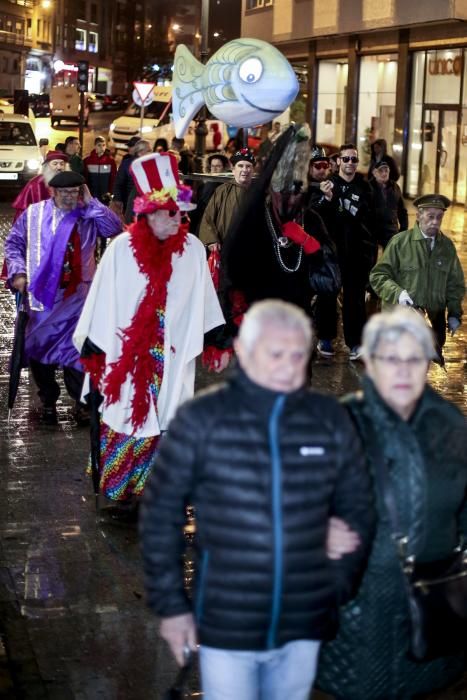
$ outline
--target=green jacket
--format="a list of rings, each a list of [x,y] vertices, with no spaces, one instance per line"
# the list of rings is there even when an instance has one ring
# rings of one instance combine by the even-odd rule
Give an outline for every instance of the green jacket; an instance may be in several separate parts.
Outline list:
[[[390,241],[379,261],[370,273],[371,286],[383,302],[383,307],[397,304],[400,293],[405,289],[416,305],[434,313],[448,309],[448,316],[453,316],[460,319],[462,315],[462,302],[465,291],[464,274],[453,242],[442,233],[438,234],[434,247],[430,256],[425,240],[416,222],[413,228],[395,235]]]

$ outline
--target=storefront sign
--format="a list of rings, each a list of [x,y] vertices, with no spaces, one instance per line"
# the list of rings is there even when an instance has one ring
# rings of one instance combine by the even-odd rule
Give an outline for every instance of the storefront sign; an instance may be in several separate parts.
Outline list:
[[[453,75],[460,76],[463,69],[463,57],[460,55],[454,58],[440,59],[429,59],[429,71],[430,75]]]

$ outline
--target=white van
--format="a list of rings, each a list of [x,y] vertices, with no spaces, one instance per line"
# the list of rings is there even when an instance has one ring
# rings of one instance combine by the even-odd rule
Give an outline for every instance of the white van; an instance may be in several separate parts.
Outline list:
[[[42,161],[42,157],[36,140],[31,122],[25,115],[9,114],[0,112],[0,187],[9,187],[24,186],[30,179],[39,174]]]
[[[141,129],[141,108],[134,103],[130,104],[124,114],[115,119],[110,126],[108,139],[110,148],[117,150],[126,151],[128,141],[135,136],[140,137],[150,142],[153,147],[159,139],[164,150],[168,149],[175,134],[171,111],[171,86],[156,86],[153,91],[153,101],[145,110]],[[207,119],[206,124],[208,131],[206,139],[206,151],[221,150],[228,140],[226,126],[222,121],[214,119]],[[192,120],[184,137],[186,145],[192,150],[195,146],[195,130],[196,124]]]
[[[80,95],[75,84],[71,86],[52,86],[50,92],[50,115],[52,127],[59,124],[63,121],[72,121],[78,123],[80,118]],[[85,102],[84,124],[86,127],[88,123],[89,109],[86,97]]]

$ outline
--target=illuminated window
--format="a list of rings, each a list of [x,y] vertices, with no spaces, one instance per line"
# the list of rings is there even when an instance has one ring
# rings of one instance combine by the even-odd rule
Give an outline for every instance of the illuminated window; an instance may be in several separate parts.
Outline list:
[[[88,51],[93,53],[97,53],[98,51],[98,34],[95,32],[89,31],[88,40]]]
[[[86,30],[81,29],[76,27],[75,32],[75,48],[76,50],[85,51],[86,49]]]

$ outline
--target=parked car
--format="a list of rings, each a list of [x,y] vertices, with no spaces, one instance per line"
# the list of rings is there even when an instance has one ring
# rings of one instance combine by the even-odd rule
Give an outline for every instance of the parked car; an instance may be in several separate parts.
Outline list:
[[[104,105],[105,95],[96,93],[88,93],[87,96],[89,108],[92,111],[100,111],[104,109]]]
[[[9,187],[24,186],[28,181],[39,173],[41,167],[42,157],[35,136],[31,122],[27,116],[0,112],[0,187],[4,186]]]
[[[33,112],[36,117],[50,117],[50,100],[48,94],[42,93],[44,94],[29,94],[29,103],[31,108]]]
[[[104,98],[103,106],[105,110],[116,110],[121,109],[123,105],[122,102],[122,96],[118,95],[105,95]]]

